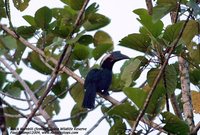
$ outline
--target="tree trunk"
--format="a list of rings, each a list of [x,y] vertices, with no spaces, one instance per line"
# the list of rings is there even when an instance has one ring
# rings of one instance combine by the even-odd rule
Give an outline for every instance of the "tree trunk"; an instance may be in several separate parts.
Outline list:
[[[179,68],[181,84],[182,98],[183,107],[183,111],[184,117],[188,124],[190,128],[190,130],[191,132],[194,127],[193,113],[193,109],[191,97],[190,86],[189,71],[189,67],[188,63],[185,59],[180,56],[178,58],[179,64]]]

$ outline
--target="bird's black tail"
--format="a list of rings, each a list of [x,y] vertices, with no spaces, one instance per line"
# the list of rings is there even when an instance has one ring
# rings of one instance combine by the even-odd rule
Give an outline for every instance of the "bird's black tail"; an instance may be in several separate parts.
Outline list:
[[[95,103],[96,91],[96,87],[94,83],[89,83],[86,88],[86,92],[85,93],[83,102],[82,106],[85,108],[89,108],[90,109],[94,108]]]

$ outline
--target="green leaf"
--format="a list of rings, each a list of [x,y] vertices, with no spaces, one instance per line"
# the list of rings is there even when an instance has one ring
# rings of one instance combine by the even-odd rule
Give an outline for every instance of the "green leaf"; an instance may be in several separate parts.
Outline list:
[[[44,82],[40,80],[36,80],[31,86],[31,88],[30,86],[31,90],[35,92],[37,96],[40,96],[44,93],[46,85],[44,85]],[[44,87],[41,87],[42,86]]]
[[[124,83],[121,79],[120,74],[113,74],[112,79],[112,83],[109,89],[113,91],[114,92],[118,92],[122,91],[122,90],[124,87]]]
[[[19,118],[17,118],[5,117],[6,119],[6,127],[9,128],[9,127],[12,128],[16,128],[19,122]],[[18,112],[13,109],[14,108],[9,107],[5,107],[4,109],[4,113],[10,114],[13,115],[18,115]]]
[[[62,89],[61,86],[61,82],[57,82],[54,86],[53,84],[52,91],[58,98],[64,99],[63,98],[65,97],[67,93],[66,88]],[[64,93],[63,94],[63,92],[64,92]],[[63,95],[60,95],[61,94]]]
[[[120,45],[126,47],[142,52],[146,53],[150,45],[150,41],[151,41],[149,37],[147,35],[143,34],[139,34],[133,33],[135,34],[131,34],[125,37],[120,41]]]
[[[200,26],[198,21],[194,20],[190,20],[190,22],[189,20],[183,32],[182,38],[186,45],[189,44],[190,44],[190,43],[194,37],[194,36],[199,34],[199,32],[197,28],[199,28]]]
[[[94,36],[94,44],[95,48],[92,53],[94,58],[95,58],[95,60],[99,59],[103,54],[109,51],[113,50],[113,43],[112,39],[109,34],[103,31],[97,31]]]
[[[9,36],[5,36],[7,37],[0,38],[0,39],[2,42],[4,46],[5,47],[10,50],[16,49],[17,47],[17,42],[16,41],[13,37]]]
[[[94,36],[94,46],[98,46],[104,44],[109,44],[113,45],[113,43],[112,39],[109,34],[103,31],[97,31]]]
[[[138,73],[138,70],[140,66],[141,62],[139,59],[131,59],[127,61],[126,61],[122,67],[121,70],[121,79],[123,83],[124,81],[124,86],[127,87],[128,87],[132,84],[134,76]]]
[[[7,49],[2,41],[2,37],[0,37],[0,56],[5,54],[9,52],[8,47]]]
[[[153,22],[152,16],[149,15],[146,9],[137,9],[133,11],[135,14],[139,15],[140,18],[138,20],[143,26],[144,30],[143,28],[143,34],[145,30],[145,33],[150,35],[151,37],[156,38],[162,33],[163,27],[164,25],[162,21],[160,20],[159,20],[155,22]]]
[[[75,104],[72,110],[71,109],[71,114],[70,114],[72,119],[71,120],[73,126],[76,127],[80,125],[83,120],[84,120],[87,115],[86,110],[79,106],[80,105]]]
[[[79,69],[79,71],[81,75],[81,77],[86,78],[87,75],[90,69],[88,66],[80,66]]]
[[[89,47],[79,44],[76,44],[74,48],[73,53],[76,59],[79,60],[84,60],[88,58],[89,58],[90,52]]]
[[[48,34],[47,36],[46,34],[46,39],[45,43],[46,45],[44,49],[44,52],[47,57],[50,57],[54,55],[54,51],[56,51],[56,50],[61,48],[62,47],[62,43],[65,41],[63,39],[58,37],[53,37],[56,35],[52,34]],[[40,44],[43,45],[43,43],[42,39],[38,41],[39,46]]]
[[[82,102],[84,97],[84,88],[82,84],[78,83],[77,83],[73,86],[72,87],[70,91],[70,94],[74,100],[77,104],[77,105],[82,106]]]
[[[55,19],[56,17],[56,22],[55,20],[56,25],[54,26],[53,31],[54,34],[60,36],[58,37],[66,38],[72,30],[74,26],[73,26],[75,22],[78,12],[74,10],[68,6],[64,6],[64,8],[53,8],[52,10],[52,14]]]
[[[79,43],[84,45],[88,45],[92,43],[93,43],[93,37],[90,35],[84,35],[80,37],[78,41]]]
[[[112,50],[113,50],[113,45],[109,44],[104,44],[97,46],[92,52],[92,54],[95,60],[98,60],[101,56],[107,52],[108,52]]]
[[[43,29],[46,30],[49,28],[49,25],[52,19],[52,12],[49,8],[45,6],[46,7],[43,7],[39,9],[36,11],[34,19],[36,24],[37,24],[38,27]]]
[[[22,89],[23,90],[24,89],[18,81],[15,82],[6,84],[6,85],[3,90],[4,92],[8,93],[8,94],[13,96],[16,97],[20,97]]]
[[[30,0],[13,0],[13,1],[15,8],[16,8],[21,11],[23,11],[28,7],[29,3]]]
[[[2,18],[6,18],[6,14],[4,1],[2,0],[0,0],[0,20]]]
[[[89,14],[96,13],[98,11],[99,5],[95,2],[90,5],[88,7],[85,11],[85,15],[88,16]]]
[[[112,127],[111,127],[109,131],[109,135],[125,135],[126,131],[127,128],[125,123],[122,121],[117,121],[117,123],[116,121]]]
[[[121,104],[117,106],[116,106],[109,111],[108,114],[108,115],[113,116],[117,115],[118,116],[119,116],[128,120],[133,120],[133,121],[137,118],[138,112],[136,108],[129,103],[127,102],[122,104]]]
[[[73,9],[76,10],[80,10],[81,9],[83,5],[85,0],[61,0],[62,2],[68,5]]]
[[[23,55],[26,48],[26,46],[21,43],[22,42],[17,41],[17,46],[18,46],[14,54],[14,59],[17,63],[18,65],[22,59],[22,55]]]
[[[166,84],[167,88],[166,89],[168,92],[173,93],[177,85],[177,74],[175,69],[173,65],[167,65],[165,69],[165,76]],[[160,69],[153,68],[155,69],[152,69],[148,72],[147,77],[147,81],[150,86],[152,86],[156,77],[157,77],[158,73],[159,73]],[[165,89],[163,79],[164,81],[164,76],[162,76],[157,86],[157,87]]]
[[[36,29],[35,27],[31,26],[20,26],[19,28],[18,26],[16,33],[17,31],[17,35],[18,34],[24,38],[28,39],[26,38],[32,38],[34,36]]]
[[[51,117],[54,116],[54,115],[59,113],[60,111],[59,100],[56,99],[55,101],[55,99],[56,97],[52,95],[49,95],[44,99],[42,107],[45,107],[45,110]]]
[[[188,135],[189,133],[189,126],[184,121],[179,119],[178,117],[173,114],[169,112],[163,112],[165,113],[161,113],[161,114],[163,118],[162,122],[165,123],[164,127],[162,128],[170,133],[178,135]]]
[[[163,93],[162,89],[156,89],[153,94],[151,99],[150,100],[150,101],[147,108],[146,113],[148,113],[150,117],[149,117],[150,119],[153,118],[159,113],[163,110],[164,106],[164,100],[165,102],[164,94],[166,93]],[[127,87],[123,89],[125,94],[126,94],[128,98],[129,98],[136,104],[139,109],[141,109],[142,108],[145,101],[147,97],[148,93],[148,92],[150,89],[150,87],[142,89],[136,88]]]
[[[24,15],[23,18],[32,26],[36,26],[36,23],[34,17],[33,17],[29,15]]]
[[[158,0],[157,3],[157,4],[153,9],[153,15],[152,13],[153,22],[156,22],[169,13],[173,10],[175,9],[177,4],[175,0]]]
[[[68,85],[68,79],[67,81],[68,77],[66,74],[61,74],[61,80],[60,80],[57,82],[55,83],[57,84],[53,85],[52,92],[59,98],[63,99],[67,94],[67,88],[66,88]]]
[[[31,67],[37,71],[43,74],[51,74],[51,69],[48,68],[41,60],[41,59],[36,52],[30,52],[28,56],[28,58],[27,58],[30,63]]]
[[[131,101],[132,101],[136,104],[138,108],[142,108],[148,94],[148,92],[141,90],[143,89],[135,88],[127,87],[123,89],[124,93],[128,96],[127,97],[131,99]]]
[[[103,15],[98,13],[92,13],[94,14],[89,14],[87,20],[84,22],[83,27],[86,29],[84,30],[90,31],[94,30],[99,29],[109,24],[110,23],[110,19]]]
[[[191,83],[192,83],[197,86],[200,86],[200,70],[198,69],[193,69],[190,71],[190,75],[189,75]]]
[[[4,84],[4,83],[6,80],[6,73],[5,73],[1,71],[0,72],[0,90]]]
[[[198,64],[200,64],[200,45],[195,43],[196,42],[191,42],[191,43],[186,45],[187,48],[189,52],[189,56],[191,57],[192,61]]]
[[[68,6],[64,6],[64,8],[55,8],[51,9],[52,11],[53,17],[57,19],[58,20],[62,19],[63,18],[67,19],[65,20],[67,21],[68,19],[68,22],[66,23],[73,22],[74,22],[77,16],[76,16],[78,12],[76,11],[75,11]]]
[[[183,22],[180,22],[170,25],[167,26],[164,32],[163,38],[169,42],[170,43],[172,43],[178,36],[183,25]]]

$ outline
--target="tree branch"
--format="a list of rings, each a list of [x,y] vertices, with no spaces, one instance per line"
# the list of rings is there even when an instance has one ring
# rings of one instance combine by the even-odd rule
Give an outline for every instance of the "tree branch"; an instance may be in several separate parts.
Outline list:
[[[183,109],[184,117],[186,120],[190,128],[191,133],[194,127],[193,113],[193,109],[191,95],[190,86],[189,73],[189,69],[188,65],[189,66],[186,60],[180,56],[178,57],[179,67],[180,76],[181,86],[182,99],[183,105]]]
[[[29,95],[33,101],[35,105],[39,102],[38,101],[37,99],[29,87],[24,81],[16,72],[13,68],[12,70],[12,66],[11,68],[10,66],[4,59],[0,57],[0,60],[10,72],[11,72],[24,88],[25,90]],[[46,121],[49,121],[48,124],[51,129],[53,129],[57,128],[57,127],[54,122],[53,123],[50,119],[50,117],[40,106],[39,111]]]
[[[96,122],[97,123],[93,125],[91,129],[86,132],[85,135],[89,135],[97,126],[98,128],[98,126],[103,120],[105,118],[109,115],[105,114]]]
[[[154,92],[161,77],[166,66],[167,66],[168,60],[169,60],[171,55],[178,43],[180,39],[187,24],[189,20],[190,16],[191,15],[189,15],[182,28],[177,38],[172,44],[167,57],[162,66],[161,67],[161,68],[158,74],[155,79],[150,91],[142,108],[142,109],[139,114],[131,130],[132,134],[134,134],[134,130],[135,131],[138,124],[140,120],[143,116],[145,112],[150,101],[151,96],[152,98],[153,92]]]
[[[2,92],[1,90],[0,93],[1,94],[4,96],[6,96],[13,99],[21,101],[31,101],[29,98],[28,100],[26,99],[19,98],[9,94]]]
[[[170,95],[170,100],[174,111],[177,116],[181,119],[183,119],[182,114],[182,113],[179,106],[178,105],[176,98],[175,93],[174,93]],[[182,0],[179,0],[179,2],[177,2],[176,7],[176,11],[172,11],[170,12],[171,20],[172,23],[177,23],[177,22],[179,19],[179,15],[180,5],[180,1]]]
[[[24,125],[23,126],[22,130],[21,130],[17,133],[19,134],[23,133],[24,129],[26,129],[26,128],[31,120],[32,118],[40,107],[42,103],[48,94],[50,92],[55,80],[56,79],[61,66],[66,54],[69,48],[70,53],[69,51],[68,58],[69,58],[71,52],[72,46],[68,44],[67,44],[64,49],[62,53],[54,70],[52,74],[52,78],[47,88],[44,93],[40,98],[34,109],[31,113],[29,117],[27,119]],[[89,1],[90,0],[85,0],[85,1],[80,11],[79,12],[79,13],[75,22],[74,28],[73,29],[70,34],[69,38],[72,38],[73,35],[79,25],[80,22],[82,18],[82,16]],[[61,134],[59,130],[54,130],[52,131],[56,134]],[[48,120],[47,122],[49,123]]]
[[[146,4],[149,15],[152,15],[153,11],[153,7],[152,0],[146,0]]]
[[[191,131],[191,135],[193,135],[197,134],[197,133],[200,128],[200,122],[198,122],[198,124],[194,127],[192,133]]]
[[[42,50],[36,47],[30,43],[22,37],[20,36],[19,38],[17,34],[16,36],[16,33],[11,30],[4,25],[0,23],[0,28],[7,32],[10,35],[18,40],[27,47],[34,51],[45,58],[49,60],[55,65],[59,64],[58,63],[58,62],[55,58],[47,56],[45,54]],[[83,79],[72,71],[67,67],[62,64],[61,65],[62,68],[61,69],[67,74],[77,81],[82,84],[84,84],[84,79]],[[100,96],[104,98],[113,104],[115,105],[116,103],[116,105],[119,104],[119,101],[116,100],[110,96],[106,96],[102,95]]]
[[[18,111],[18,114],[22,116],[24,118],[25,118],[29,117],[19,111],[18,109],[14,107],[4,100],[2,100],[3,104],[4,104],[10,107],[16,111],[17,113]],[[44,129],[45,130],[49,129],[43,125],[45,124],[43,123],[41,123],[34,120],[32,120],[32,122],[38,125]]]
[[[170,96],[170,100],[174,111],[177,116],[181,119],[183,120],[182,113],[179,106],[178,105],[177,100],[175,94],[176,93],[172,93]]]

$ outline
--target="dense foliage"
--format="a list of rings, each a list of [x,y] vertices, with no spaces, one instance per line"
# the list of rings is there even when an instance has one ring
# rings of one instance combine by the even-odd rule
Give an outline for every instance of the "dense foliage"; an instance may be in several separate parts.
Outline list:
[[[48,5],[37,10],[33,16],[25,15],[23,17],[29,25],[12,26],[12,16],[10,16],[10,4],[8,0],[0,0],[0,19],[7,19],[9,23],[8,26],[13,33],[9,33],[4,28],[1,20],[0,33],[0,77],[1,99],[4,105],[4,113],[6,117],[6,126],[13,128],[17,127],[20,117],[11,118],[19,113],[21,117],[28,112],[19,106],[13,106],[9,100],[4,100],[3,96],[7,96],[17,101],[22,99],[22,95],[26,95],[23,101],[29,103],[28,110],[32,111],[32,105],[36,103],[31,101],[33,97],[26,91],[28,86],[38,101],[47,87],[56,67],[55,61],[59,61],[65,47],[70,46],[62,63],[61,67],[51,88],[51,92],[46,96],[42,103],[42,107],[52,119],[59,114],[61,108],[59,100],[68,100],[65,95],[70,94],[75,103],[71,113],[71,122],[74,127],[78,127],[91,112],[81,107],[84,94],[83,84],[80,80],[85,77],[89,70],[94,67],[98,67],[98,65],[90,65],[91,61],[97,61],[106,53],[114,50],[114,45],[111,36],[106,32],[100,29],[109,24],[110,20],[108,17],[97,12],[99,7],[97,3],[89,3],[84,10],[84,5],[87,4],[85,0],[61,0],[65,6],[61,8],[49,8]],[[143,9],[139,8],[132,11],[138,16],[137,20],[142,24],[138,33],[131,33],[119,41],[119,45],[141,53],[142,54],[126,61],[121,68],[119,73],[113,75],[113,81],[110,89],[113,93],[118,92],[124,93],[127,97],[120,105],[114,106],[102,98],[96,98],[97,102],[96,107],[100,106],[105,118],[110,126],[109,134],[124,134],[129,132],[140,111],[144,109],[144,105],[148,96],[151,91],[153,92],[141,121],[149,126],[146,129],[138,128],[138,133],[150,133],[153,129],[175,134],[186,135],[193,132],[188,123],[184,118],[184,114],[181,90],[182,91],[179,67],[179,62],[176,58],[181,57],[189,63],[189,78],[186,78],[191,85],[195,86],[196,90],[191,92],[188,96],[192,99],[194,112],[198,114],[200,109],[198,104],[200,95],[198,91],[200,88],[200,69],[199,24],[199,19],[200,9],[198,1],[192,0],[156,0],[153,5],[152,9]],[[18,67],[20,63],[24,63],[27,67],[47,76],[47,81],[41,81],[39,77],[34,83],[29,82],[29,77],[25,80],[21,80],[17,77],[24,70]],[[30,0],[13,0],[14,6],[22,12],[28,7]],[[162,18],[170,15],[175,15],[175,21],[165,27]],[[172,100],[171,95],[175,95],[175,101],[178,106],[172,109],[164,106],[169,104],[168,98]],[[136,87],[138,78],[144,77],[145,72],[146,79],[141,87]],[[164,126],[155,128],[151,122],[155,122],[159,117],[160,121],[156,125],[162,124]],[[36,44],[31,47],[24,41],[29,41],[32,39],[36,40]],[[181,117],[173,111],[175,108],[180,111]],[[154,82],[161,72],[159,71],[163,71],[159,78],[159,82]],[[79,81],[73,74],[80,73]],[[75,79],[75,83],[71,84],[70,79],[71,77]],[[21,37],[26,40],[20,40]],[[66,70],[62,70],[64,66]],[[24,82],[27,87],[24,87]]]

